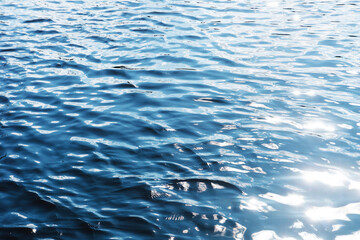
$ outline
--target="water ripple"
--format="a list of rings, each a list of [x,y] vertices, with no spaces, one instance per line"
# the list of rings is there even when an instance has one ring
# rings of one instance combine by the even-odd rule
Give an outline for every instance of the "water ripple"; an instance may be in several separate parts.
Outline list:
[[[314,2],[297,0],[289,1],[171,1],[108,1],[70,0],[38,2],[5,0],[0,3],[0,200],[0,239],[262,239],[356,239],[359,235],[359,138],[360,134],[359,59],[355,53],[359,50],[359,3],[351,0]]]

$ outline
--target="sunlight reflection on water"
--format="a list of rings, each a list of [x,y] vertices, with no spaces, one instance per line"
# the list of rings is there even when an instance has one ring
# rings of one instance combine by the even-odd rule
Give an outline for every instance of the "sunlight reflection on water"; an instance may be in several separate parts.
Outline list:
[[[0,196],[0,238],[37,239],[53,238],[76,239],[181,239],[326,240],[360,239],[359,225],[360,219],[360,143],[359,58],[355,53],[359,52],[359,2],[350,0],[330,1],[271,0],[217,1],[111,1],[27,1],[3,0],[0,4]]]

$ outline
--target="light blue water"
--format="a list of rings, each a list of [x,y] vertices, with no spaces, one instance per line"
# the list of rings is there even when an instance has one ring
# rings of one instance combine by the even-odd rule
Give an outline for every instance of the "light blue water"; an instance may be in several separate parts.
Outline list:
[[[258,0],[228,1],[111,1],[20,1],[2,0],[0,7],[0,239],[179,239],[319,240],[360,240],[360,63],[359,58],[360,34],[360,2],[347,0],[337,1]]]

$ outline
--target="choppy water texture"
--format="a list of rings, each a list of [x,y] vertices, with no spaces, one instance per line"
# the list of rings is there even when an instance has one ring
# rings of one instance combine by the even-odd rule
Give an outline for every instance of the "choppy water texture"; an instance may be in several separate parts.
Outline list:
[[[177,1],[166,0],[160,1],[141,0],[135,1],[17,1],[3,0],[0,5],[0,225],[0,239],[236,239],[271,240],[275,239],[338,240],[360,239],[360,68],[359,63],[360,1],[259,1]]]

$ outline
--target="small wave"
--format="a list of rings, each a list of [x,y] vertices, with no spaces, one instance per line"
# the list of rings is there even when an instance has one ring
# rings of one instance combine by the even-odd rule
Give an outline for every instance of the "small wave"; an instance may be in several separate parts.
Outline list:
[[[48,22],[52,22],[54,21],[50,19],[40,18],[39,19],[35,19],[29,20],[24,21],[24,23],[39,23]]]

